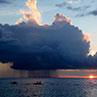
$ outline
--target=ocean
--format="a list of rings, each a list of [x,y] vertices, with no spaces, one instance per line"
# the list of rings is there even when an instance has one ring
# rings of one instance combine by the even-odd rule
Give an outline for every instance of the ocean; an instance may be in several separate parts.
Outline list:
[[[23,78],[19,79],[0,79],[0,97],[97,97],[97,79],[78,78]],[[40,82],[41,82],[41,84],[36,84]]]

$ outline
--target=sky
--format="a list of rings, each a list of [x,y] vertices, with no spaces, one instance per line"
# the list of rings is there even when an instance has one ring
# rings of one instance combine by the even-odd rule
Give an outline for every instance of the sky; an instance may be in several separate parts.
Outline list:
[[[79,78],[88,78],[91,74],[95,76],[95,79],[97,76],[97,70],[94,70],[95,69],[97,69],[97,37],[96,39],[97,34],[96,30],[97,18],[97,1],[95,0],[0,0],[0,78],[22,78],[27,77],[25,78],[32,77],[57,77],[62,78],[66,77]],[[39,70],[43,70],[44,71],[39,71]],[[88,70],[90,69],[94,69],[92,70]]]
[[[67,17],[71,19],[73,24],[76,26],[77,26],[84,32],[88,34],[89,34],[91,42],[91,50],[92,48],[91,53],[94,54],[97,50],[97,44],[96,46],[97,37],[96,39],[97,33],[96,26],[97,20],[96,22],[97,18],[97,9],[96,4],[97,6],[97,1],[95,0],[60,0],[62,1],[58,0],[44,0],[40,1],[42,0],[37,0],[37,7],[41,14],[42,20],[41,24],[51,24],[53,20],[53,16],[57,13],[63,14]],[[0,0],[0,23],[5,24],[6,24],[6,23],[11,25],[15,24],[18,19],[22,17],[22,15],[20,11],[21,9],[28,10],[29,10],[25,4],[26,0],[21,0],[23,1],[17,0]]]
[[[16,1],[8,0],[0,0],[0,60],[2,64],[6,64],[10,63],[10,67],[17,70],[42,70],[63,69],[93,69],[97,68],[97,49],[96,40],[97,42],[96,33],[96,21],[97,15],[96,4],[96,0],[65,0],[58,1],[60,0],[55,0],[49,1],[45,0],[39,1],[41,0],[21,0],[23,1],[15,0]]]
[[[9,63],[5,64],[0,63],[0,78],[35,78],[33,77],[38,78],[53,78],[51,77],[55,78],[53,77],[58,78],[89,78],[90,75],[93,75],[95,79],[96,77],[97,79],[97,70],[82,70],[78,69],[74,70],[73,69],[69,69],[63,70],[65,69],[59,70],[36,70],[32,71],[22,70],[15,70],[10,68],[10,64]]]

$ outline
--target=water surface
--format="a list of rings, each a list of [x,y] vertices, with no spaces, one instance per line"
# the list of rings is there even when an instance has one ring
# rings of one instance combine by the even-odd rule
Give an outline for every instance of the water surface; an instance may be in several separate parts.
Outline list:
[[[0,97],[97,97],[97,79],[76,79],[70,78],[66,79],[65,77],[65,79],[61,78],[32,78],[30,79],[0,79]],[[44,84],[40,85],[34,85],[35,81],[36,83],[38,81],[40,81]],[[16,84],[12,84],[10,83],[14,81],[18,83]]]

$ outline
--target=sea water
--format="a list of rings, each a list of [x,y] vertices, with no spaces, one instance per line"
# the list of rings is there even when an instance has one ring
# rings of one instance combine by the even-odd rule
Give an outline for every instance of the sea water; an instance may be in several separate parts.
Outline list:
[[[0,97],[97,97],[97,79],[89,79],[73,78],[27,78],[25,79],[0,79]],[[38,82],[40,82],[43,84],[34,84]],[[12,84],[12,82],[16,82],[16,84]]]

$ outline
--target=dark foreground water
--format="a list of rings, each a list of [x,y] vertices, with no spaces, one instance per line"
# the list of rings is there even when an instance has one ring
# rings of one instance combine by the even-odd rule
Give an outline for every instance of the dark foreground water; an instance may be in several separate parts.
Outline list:
[[[0,97],[97,97],[97,79],[69,79],[71,78],[67,79],[53,78],[42,78],[38,79],[32,78],[34,79],[0,79]],[[40,81],[44,84],[40,85],[35,85],[34,83],[38,81]],[[13,83],[10,83],[14,81],[18,83],[16,84],[11,84]]]

